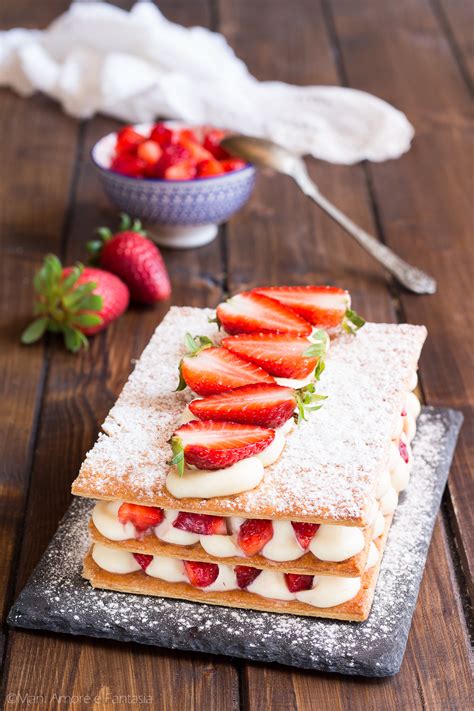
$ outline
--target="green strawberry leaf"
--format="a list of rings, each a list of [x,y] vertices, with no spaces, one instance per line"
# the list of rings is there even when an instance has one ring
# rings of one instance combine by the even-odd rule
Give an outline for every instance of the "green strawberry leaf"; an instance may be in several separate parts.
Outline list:
[[[88,343],[87,339],[82,332],[75,328],[66,325],[62,329],[66,346],[71,352],[76,353],[83,347],[87,349],[88,347]]]
[[[345,332],[353,335],[366,323],[365,319],[364,319],[351,309],[347,309],[342,323],[342,327]]]
[[[49,320],[48,317],[41,317],[32,322],[23,332],[21,336],[21,342],[24,344],[31,344],[39,340],[44,334],[47,329]]]
[[[184,475],[184,469],[185,461],[183,444],[181,438],[173,436],[170,441],[171,446],[173,454],[173,458],[167,462],[169,465],[173,465],[177,467],[178,473],[180,477]]]
[[[130,230],[132,223],[130,216],[126,213],[122,212],[120,214],[120,219],[119,230],[122,231],[126,231]]]
[[[79,314],[73,317],[72,322],[73,326],[84,327],[91,327],[99,325],[103,323],[103,318],[97,314],[89,313],[82,313],[84,314]]]
[[[84,267],[81,263],[77,263],[73,268],[70,273],[62,282],[61,286],[63,293],[67,293],[74,287],[77,281],[81,275],[83,271]]]
[[[212,341],[209,337],[205,336],[197,336],[193,337],[188,331],[185,336],[185,345],[187,349],[186,355],[191,356],[196,356],[201,351],[214,345]]]
[[[182,360],[179,365],[179,382],[177,387],[174,392],[178,392],[184,390],[187,386],[187,384],[183,376],[182,371]]]

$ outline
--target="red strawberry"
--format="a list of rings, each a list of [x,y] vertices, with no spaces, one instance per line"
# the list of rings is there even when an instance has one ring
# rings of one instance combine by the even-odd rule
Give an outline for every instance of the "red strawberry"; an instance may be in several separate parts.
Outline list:
[[[399,452],[405,463],[409,463],[409,455],[407,446],[405,442],[400,439],[399,444]]]
[[[186,159],[168,167],[164,170],[163,177],[168,180],[191,180],[196,177],[196,164],[194,159]]]
[[[100,238],[89,242],[87,246],[92,255],[99,260],[101,266],[120,277],[129,286],[131,298],[138,302],[150,304],[169,298],[171,290],[168,274],[159,250],[153,242],[147,238],[141,227],[141,223],[135,220],[132,225],[130,218],[123,213],[119,232],[114,234],[107,228],[102,228],[98,230]]]
[[[247,164],[243,161],[239,159],[235,158],[225,160],[221,160],[221,164],[225,171],[226,172],[231,172],[237,170],[243,169]]]
[[[192,131],[182,130],[179,134],[179,144],[187,150],[193,160],[197,163],[204,161],[214,160],[213,156],[205,147],[201,145]]]
[[[164,146],[162,154],[155,168],[155,177],[165,177],[166,170],[179,163],[191,160],[191,156],[188,150],[183,146],[177,143],[171,143]]]
[[[204,147],[218,160],[224,160],[230,158],[230,156],[227,151],[220,146],[220,142],[222,141],[226,134],[224,131],[217,129],[209,129],[206,133],[204,140]]]
[[[347,332],[353,333],[366,322],[350,308],[351,301],[349,292],[341,288],[329,286],[296,286],[294,287],[264,287],[255,289],[254,292],[265,295],[278,301],[295,311],[313,325],[322,328],[334,330],[342,326]]]
[[[225,535],[227,531],[226,523],[224,517],[205,514],[200,514],[185,512],[180,512],[172,525],[178,529],[202,535]]]
[[[311,589],[313,582],[313,575],[308,575],[285,573],[285,580],[289,591],[295,593],[300,591],[307,590]]]
[[[247,556],[253,556],[260,552],[266,544],[273,536],[273,528],[271,520],[257,519],[247,519],[240,527],[238,535],[238,544]]]
[[[292,417],[297,404],[296,391],[290,388],[284,387],[269,383],[259,383],[240,387],[226,392],[194,400],[189,404],[189,408],[194,415],[202,420],[224,421],[257,425],[264,427],[273,428],[279,427]]]
[[[142,569],[142,570],[146,571],[146,569],[151,562],[154,556],[145,554],[133,553],[133,555],[136,560]]]
[[[223,174],[225,173],[225,169],[219,161],[211,157],[210,159],[204,160],[198,163],[197,168],[197,178],[203,178],[212,177]]]
[[[201,421],[192,421],[183,425],[176,430],[171,439],[171,444],[174,456],[171,463],[176,464],[181,475],[184,470],[184,461],[201,469],[220,469],[229,467],[239,461],[257,454],[265,449],[273,441],[275,434],[274,430],[254,426],[223,422]]]
[[[148,164],[153,164],[157,162],[160,158],[163,152],[161,147],[159,143],[155,141],[151,140],[146,140],[138,146],[137,151],[137,157],[143,161]]]
[[[193,586],[201,588],[210,586],[217,578],[219,573],[219,568],[217,564],[212,563],[189,561],[184,561],[185,570],[190,582]]]
[[[179,366],[180,380],[177,390],[183,390],[187,385],[196,393],[204,396],[224,392],[240,386],[260,382],[274,383],[274,378],[260,368],[236,356],[223,348],[212,346],[212,341],[205,337],[193,337],[188,333],[185,340],[188,347],[188,354],[183,357]]]
[[[277,301],[262,295],[249,292],[243,292],[232,297],[218,306],[216,313],[218,323],[231,335],[243,333],[289,333],[307,336],[313,331],[312,326],[293,311],[284,306]]]
[[[155,141],[162,147],[166,146],[172,143],[174,139],[174,132],[169,128],[162,123],[157,123],[153,128],[151,132],[149,138],[154,141]]]
[[[234,567],[234,571],[236,575],[237,583],[239,588],[244,589],[248,587],[260,574],[262,571],[256,568],[248,566],[239,565]]]
[[[163,519],[163,509],[156,507],[144,506],[131,503],[123,503],[118,510],[118,517],[121,523],[124,524],[131,522],[140,533],[145,531],[150,528],[158,525]]]
[[[129,177],[140,178],[144,178],[147,170],[147,163],[136,156],[129,153],[122,153],[115,157],[111,162],[110,169],[116,172]]]
[[[300,522],[291,522],[293,528],[298,542],[301,547],[306,550],[315,534],[319,528],[319,524],[308,523]]]
[[[257,333],[253,334],[242,334],[222,339],[222,345],[236,355],[264,369],[273,376],[278,377],[297,379],[304,379],[314,371],[318,362],[318,357],[311,357],[313,347],[305,337],[291,334]]]
[[[36,342],[46,331],[61,332],[64,336],[66,347],[74,352],[88,346],[86,335],[92,335],[105,328],[125,311],[129,302],[129,292],[127,286],[116,276],[100,269],[90,268],[77,263],[75,267],[62,268],[60,260],[55,255],[48,255],[34,280],[36,294],[35,313],[37,317],[23,333],[21,339],[24,344]]]
[[[131,126],[126,126],[117,133],[116,146],[116,155],[127,152],[134,151],[137,147],[139,145],[146,140],[144,135],[139,133]]]

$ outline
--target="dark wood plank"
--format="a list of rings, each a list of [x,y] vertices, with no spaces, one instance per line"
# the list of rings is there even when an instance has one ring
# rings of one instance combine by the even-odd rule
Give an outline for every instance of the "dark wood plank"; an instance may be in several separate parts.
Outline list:
[[[19,568],[18,589],[23,585],[49,540],[70,500],[70,485],[88,448],[92,445],[101,422],[116,398],[131,369],[132,359],[138,357],[169,306],[167,302],[155,308],[145,309],[133,308],[119,321],[93,340],[89,351],[76,357],[65,352],[57,342],[52,346],[48,379],[40,421],[38,440],[32,472],[27,515]],[[229,661],[175,654],[167,651],[20,632],[11,633],[7,657],[8,673],[6,693],[19,689],[36,694],[39,688],[48,699],[56,692],[84,694],[152,694],[155,708],[195,708],[234,709],[238,703],[238,677],[236,668]],[[69,262],[85,257],[84,245],[96,225],[106,223],[113,224],[117,213],[106,201],[89,158],[90,148],[99,137],[116,127],[116,123],[104,118],[96,118],[88,124],[84,132],[77,184],[66,243],[65,258]],[[173,304],[215,305],[222,297],[222,249],[219,240],[195,252],[164,252],[173,285]],[[198,6],[188,2],[168,3],[171,15],[185,24],[210,24],[209,3]],[[123,701],[113,707],[128,709],[131,705]],[[48,675],[48,669],[58,668],[58,676]],[[160,5],[166,12],[166,2]]]
[[[3,89],[0,94],[0,109],[3,137],[0,170],[0,292],[0,326],[3,342],[0,352],[0,394],[2,405],[0,417],[0,433],[2,454],[0,480],[2,495],[0,499],[0,543],[3,554],[0,566],[0,607],[2,619],[10,597],[12,575],[16,570],[17,543],[21,527],[32,451],[37,429],[37,415],[42,393],[45,371],[45,348],[41,345],[28,349],[20,345],[19,336],[31,317],[32,294],[28,286],[39,262],[46,251],[60,249],[63,225],[67,211],[69,191],[73,174],[77,129],[77,123],[58,112],[53,103],[39,96],[26,101]],[[0,24],[2,29],[25,22],[44,26],[68,5],[66,0],[37,5],[29,12],[29,3],[20,1],[0,6]]]
[[[245,667],[244,695],[250,708],[348,708],[437,708],[437,693],[442,704],[462,708],[467,696],[467,659],[465,631],[457,601],[457,592],[445,541],[438,531],[432,543],[430,558],[401,674],[392,679],[374,682],[334,677],[330,675],[317,675],[250,664]],[[228,229],[229,277],[230,292],[259,283],[330,281],[346,285],[353,292],[355,307],[373,320],[395,320],[398,300],[393,301],[385,277],[375,264],[334,225],[301,195],[293,184],[281,176],[261,177],[256,194],[242,214]],[[343,77],[337,73],[338,46],[332,34],[327,7],[304,1],[294,3],[261,1],[257,4],[248,2],[236,4],[220,3],[220,26],[229,37],[235,49],[258,77],[310,83],[339,83]],[[363,166],[338,167],[310,161],[311,169],[322,190],[364,227],[375,234],[376,224],[372,210],[372,197]],[[384,64],[365,50],[376,40],[377,26],[371,27],[370,35],[364,34],[361,21],[361,35],[355,43],[365,57],[364,72],[376,71]],[[461,657],[459,677],[453,669],[445,670],[446,659],[454,658]],[[433,601],[433,587],[442,580],[445,599]],[[385,191],[385,202],[398,199],[399,187],[392,186]],[[265,17],[265,41],[261,41],[261,17]],[[435,655],[430,651],[435,637],[438,651]],[[353,13],[358,14],[361,4],[351,5]],[[393,19],[386,32],[396,32]],[[430,624],[425,621],[426,610],[430,610]]]
[[[466,85],[472,88],[472,84],[474,75],[474,39],[473,35],[474,19],[474,4],[468,0],[432,0],[433,7],[438,16],[439,20],[443,27],[444,32],[450,42],[457,62],[466,82]]]
[[[467,577],[472,585],[474,569],[474,530],[471,501],[474,493],[472,479],[468,473],[474,462],[471,433],[473,425],[474,385],[471,375],[473,363],[473,316],[471,310],[458,311],[472,280],[471,232],[474,221],[474,207],[472,203],[472,169],[469,149],[472,144],[472,124],[469,120],[470,98],[447,39],[426,0],[404,0],[398,4],[367,2],[357,8],[344,0],[334,0],[332,6],[344,64],[351,84],[386,98],[407,111],[417,130],[412,150],[399,160],[369,166],[386,241],[404,257],[424,267],[438,279],[439,290],[435,296],[419,297],[402,292],[400,296],[405,318],[412,322],[426,324],[430,335],[421,361],[423,390],[428,404],[453,406],[464,410],[466,418],[449,483],[452,511],[458,536],[457,540]],[[377,67],[385,67],[382,74]]]

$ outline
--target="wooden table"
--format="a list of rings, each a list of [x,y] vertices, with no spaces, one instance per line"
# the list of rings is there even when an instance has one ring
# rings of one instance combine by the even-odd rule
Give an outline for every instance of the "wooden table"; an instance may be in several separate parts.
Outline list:
[[[370,319],[426,323],[430,334],[421,362],[421,387],[426,403],[461,408],[467,417],[436,526],[403,666],[397,677],[380,680],[354,679],[229,659],[92,640],[4,629],[4,690],[8,708],[109,708],[116,695],[151,695],[154,709],[381,709],[468,709],[469,674],[466,626],[467,593],[472,582],[474,530],[469,510],[469,446],[472,442],[473,381],[468,372],[473,348],[472,287],[468,242],[473,223],[468,147],[469,76],[474,64],[472,40],[473,6],[466,0],[296,0],[163,0],[159,4],[169,18],[187,25],[200,24],[222,32],[257,77],[303,84],[343,84],[372,92],[404,110],[417,129],[412,150],[398,161],[342,167],[309,160],[310,170],[324,192],[369,231],[436,277],[440,288],[436,296],[417,297],[401,289],[286,178],[261,176],[251,202],[221,230],[217,241],[197,251],[164,253],[173,283],[173,303],[214,306],[229,293],[263,283],[337,283],[350,289],[356,309]],[[26,100],[4,90],[0,95],[4,139],[0,163],[2,331],[1,364],[1,433],[3,437],[0,514],[0,600],[5,614],[42,553],[70,501],[70,483],[132,366],[169,305],[148,310],[132,309],[79,356],[69,355],[54,338],[28,349],[17,341],[31,311],[31,277],[46,252],[55,252],[68,262],[85,257],[84,244],[97,224],[113,224],[114,212],[103,196],[88,156],[94,141],[118,124],[102,117],[82,123],[64,115],[55,104],[40,95]],[[44,26],[68,6],[67,0],[5,0],[0,7],[1,26]],[[139,702],[115,699],[114,709],[143,708]],[[79,697],[75,705],[59,695]],[[101,699],[89,704],[86,695]]]

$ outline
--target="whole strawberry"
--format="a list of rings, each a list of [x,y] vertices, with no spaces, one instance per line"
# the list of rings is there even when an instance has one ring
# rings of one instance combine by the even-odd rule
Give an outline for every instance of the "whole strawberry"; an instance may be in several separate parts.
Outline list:
[[[37,317],[23,333],[21,339],[23,343],[28,344],[38,341],[48,331],[63,334],[66,347],[73,352],[77,352],[83,347],[88,348],[87,335],[92,335],[104,329],[125,311],[129,302],[129,292],[127,286],[115,275],[97,268],[85,267],[79,263],[72,267],[63,268],[59,259],[51,254],[46,257],[42,266],[35,276],[34,283],[36,294],[34,312]]]
[[[142,229],[141,223],[137,220],[132,221],[128,215],[122,213],[120,231],[114,234],[107,228],[99,228],[98,233],[100,238],[89,242],[87,246],[89,251],[102,267],[119,276],[128,285],[132,300],[146,304],[152,304],[168,298],[171,292],[170,282],[166,268],[159,250]]]

